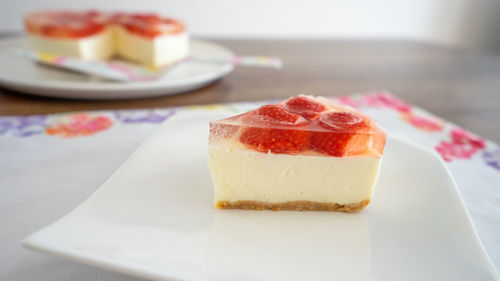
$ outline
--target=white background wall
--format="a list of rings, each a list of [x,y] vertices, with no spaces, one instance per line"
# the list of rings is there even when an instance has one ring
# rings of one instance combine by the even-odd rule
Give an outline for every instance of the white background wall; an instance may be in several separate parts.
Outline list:
[[[17,31],[22,29],[21,18],[26,11],[43,8],[96,8],[114,10],[154,11],[179,18],[187,22],[192,33],[196,35],[219,37],[299,38],[374,39],[406,39],[426,41],[491,51],[500,51],[500,0],[329,0],[254,0],[250,1],[228,0],[125,0],[121,1],[103,0],[0,0],[0,31]]]

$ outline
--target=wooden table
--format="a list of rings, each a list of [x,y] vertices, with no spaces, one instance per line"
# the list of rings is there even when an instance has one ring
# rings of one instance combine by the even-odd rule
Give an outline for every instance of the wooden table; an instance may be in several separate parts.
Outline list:
[[[381,89],[388,89],[408,102],[414,104],[483,136],[498,142],[500,138],[500,56],[473,52],[407,41],[342,41],[320,40],[214,40],[230,48],[239,54],[271,55],[281,57],[286,65],[281,71],[267,69],[239,68],[220,81],[197,91],[180,95],[136,100],[108,101],[80,101],[37,97],[22,94],[0,88],[0,115],[21,114],[32,114],[101,109],[144,108],[243,101],[251,101],[274,98],[283,98],[301,93],[329,95],[337,95]]]

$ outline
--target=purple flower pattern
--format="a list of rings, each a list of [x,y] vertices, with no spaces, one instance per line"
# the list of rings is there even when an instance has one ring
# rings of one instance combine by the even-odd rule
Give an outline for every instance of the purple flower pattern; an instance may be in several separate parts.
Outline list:
[[[496,147],[496,149],[487,151],[483,151],[482,156],[486,164],[495,169],[500,171],[500,147]]]
[[[35,115],[33,116],[24,116],[8,117],[4,117],[0,118],[0,135],[7,134],[10,132],[13,136],[20,137],[27,137],[33,135],[40,134],[44,133],[45,128],[47,125],[46,120],[46,116],[42,115]]]
[[[117,111],[114,115],[117,121],[125,123],[155,123],[153,124],[161,123],[176,113],[176,109],[166,110],[156,110],[152,109],[150,110],[135,110]]]

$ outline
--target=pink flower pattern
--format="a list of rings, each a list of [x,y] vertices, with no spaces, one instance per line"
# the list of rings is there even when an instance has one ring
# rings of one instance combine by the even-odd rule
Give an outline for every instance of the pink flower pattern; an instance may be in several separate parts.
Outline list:
[[[420,115],[413,110],[412,106],[403,101],[399,99],[395,96],[387,92],[378,92],[373,94],[369,94],[362,97],[362,102],[368,106],[391,109],[396,111],[401,114],[402,119],[410,124],[414,127],[426,131],[431,132],[440,131],[444,129],[443,123],[436,118],[428,117]]]
[[[444,129],[443,123],[439,120],[435,118],[419,115],[415,114],[413,111],[408,113],[404,113],[401,115],[403,119],[404,120],[408,122],[415,127],[425,131],[431,132],[440,131]]]
[[[46,128],[45,131],[48,135],[56,135],[61,137],[68,138],[91,135],[96,133],[107,129],[111,127],[113,123],[109,117],[103,115],[93,116],[89,115],[85,113],[78,113],[63,118],[54,124]]]
[[[348,96],[336,96],[334,100],[340,103],[350,106],[354,108],[361,106],[362,102],[354,99],[352,97]]]
[[[393,109],[401,113],[407,113],[411,112],[412,108],[410,105],[402,101],[393,95],[387,92],[378,92],[376,93],[363,96],[362,101],[370,106],[377,107],[388,108]]]
[[[447,141],[444,140],[439,143],[435,148],[442,157],[446,162],[450,162],[454,159],[469,159],[476,153],[481,150],[485,148],[485,140],[479,137],[475,136],[464,130],[459,128],[455,128],[451,130],[450,135],[451,140]]]

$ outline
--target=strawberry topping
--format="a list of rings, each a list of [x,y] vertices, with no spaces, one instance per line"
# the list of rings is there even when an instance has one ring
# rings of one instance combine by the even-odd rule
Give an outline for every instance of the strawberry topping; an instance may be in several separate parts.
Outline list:
[[[334,156],[356,155],[365,152],[368,148],[371,136],[371,135],[362,132],[370,128],[369,126],[363,117],[349,112],[337,112],[334,111],[321,114],[318,121],[319,125],[328,131],[316,131],[311,133],[311,147],[318,152]]]
[[[309,141],[308,132],[303,130],[287,129],[275,129],[251,127],[244,130],[240,136],[240,141],[249,147],[257,151],[263,152],[295,154],[308,149],[309,145]]]
[[[363,155],[370,155],[377,156],[382,154],[385,143],[385,133],[371,120],[353,109],[328,103],[321,100],[306,96],[296,96],[278,104],[270,105],[265,105],[253,111],[227,119],[229,124],[236,127],[240,125],[237,131],[232,130],[229,138],[236,136],[242,144],[253,150],[265,153],[297,154],[302,152],[309,151],[337,157]]]
[[[297,96],[289,99],[283,103],[284,108],[291,112],[299,114],[304,117],[308,119],[315,119],[322,112],[327,110],[327,107],[321,103],[316,101],[310,97],[304,96]]]
[[[63,11],[51,11],[47,12],[37,12],[28,14],[25,18],[25,23],[27,30],[31,33],[37,34],[54,38],[80,38],[96,34],[104,30],[106,23],[102,16],[103,15],[96,11],[79,12]]]
[[[249,147],[261,152],[283,153],[287,153],[291,154],[300,152],[308,149],[309,143],[308,132],[299,128],[308,124],[308,122],[298,114],[287,112],[284,108],[279,105],[265,105],[245,116],[247,121],[261,125],[262,127],[250,127],[244,129],[240,136],[240,141]],[[276,126],[277,125],[285,126],[288,128],[269,128],[264,125]],[[299,129],[294,129],[295,126]]]
[[[264,125],[269,124],[283,125],[285,126],[296,125],[300,126],[307,125],[307,121],[301,116],[297,114],[288,112],[280,105],[265,105],[248,114],[245,118],[248,121],[252,123],[260,123]]]
[[[160,35],[167,34],[177,34],[183,32],[185,28],[183,24],[173,19],[169,18],[163,18],[156,14],[151,13],[137,14],[129,14],[119,13],[114,16],[113,21],[118,24],[122,26],[130,32],[141,36],[149,38],[153,38]]]
[[[183,24],[171,18],[163,18],[157,14],[147,13],[138,14],[120,13],[108,14],[93,10],[80,12],[68,11],[52,11],[36,12],[28,14],[25,18],[26,29],[31,33],[56,38],[80,38],[90,36],[98,33],[104,30],[109,23],[120,25],[130,32],[148,38],[153,38],[160,35],[167,34],[178,34],[183,32],[185,28]]]
[[[319,119],[319,124],[323,127],[335,131],[351,131],[365,127],[366,125],[363,118],[359,115],[349,112],[341,112],[334,111],[330,112],[327,112],[321,115]]]

